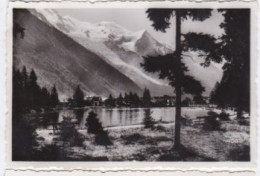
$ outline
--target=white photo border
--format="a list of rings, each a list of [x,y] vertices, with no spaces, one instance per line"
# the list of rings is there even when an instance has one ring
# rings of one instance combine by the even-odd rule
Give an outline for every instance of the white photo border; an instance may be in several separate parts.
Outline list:
[[[147,170],[151,171],[168,170],[191,171],[197,170],[212,171],[253,171],[256,169],[257,153],[256,147],[257,139],[257,121],[258,113],[257,115],[256,90],[256,71],[258,55],[257,54],[257,2],[202,2],[198,3],[194,2],[174,2],[164,1],[150,2],[146,1],[132,2],[110,2],[105,2],[26,2],[9,2],[8,14],[7,51],[7,103],[8,107],[6,131],[6,139],[7,143],[6,148],[7,153],[6,162],[7,169],[24,170],[30,169],[33,170],[86,170],[113,170],[117,171],[122,170]],[[73,161],[59,162],[45,162],[31,161],[27,162],[21,161],[12,161],[12,124],[12,66],[13,62],[12,53],[12,41],[13,9],[16,8],[210,8],[215,9],[222,8],[226,8],[230,9],[235,8],[251,8],[251,24],[250,57],[250,107],[250,155],[251,161],[247,162],[228,161],[212,162],[138,162],[140,161],[132,162],[133,161],[113,162],[109,161],[105,162],[99,162],[83,161],[77,162]]]

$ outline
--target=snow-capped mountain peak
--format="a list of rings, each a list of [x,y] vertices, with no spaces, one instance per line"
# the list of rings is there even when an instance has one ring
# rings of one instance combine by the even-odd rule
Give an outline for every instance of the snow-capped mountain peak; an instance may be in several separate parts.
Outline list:
[[[54,27],[68,36],[87,49],[93,52],[103,59],[108,63],[130,78],[142,88],[149,87],[153,95],[168,94],[172,94],[172,88],[164,81],[160,79],[155,75],[144,71],[139,64],[143,62],[143,56],[149,56],[164,55],[174,51],[174,47],[168,45],[160,42],[153,37],[148,31],[144,30],[133,32],[114,22],[110,21],[103,21],[93,24],[85,21],[81,21],[70,16],[61,16],[57,11],[50,9],[37,9],[29,11],[39,19],[52,27]],[[194,67],[190,70],[194,70],[196,63],[190,63],[187,61],[188,68]],[[202,74],[198,76],[200,80],[207,80],[210,78],[200,78]],[[214,86],[214,82],[211,86],[205,85],[208,87],[208,91]],[[217,73],[220,71],[215,69]],[[203,70],[200,71],[204,73]]]
[[[51,25],[65,33],[80,37],[87,38],[94,41],[110,42],[114,42],[121,48],[127,51],[138,52],[138,54],[143,55],[165,54],[172,51],[170,48],[160,43],[151,36],[146,30],[142,30],[137,32],[133,32],[113,22],[109,21],[102,21],[98,23],[92,24],[84,21],[80,21],[76,19],[69,16],[62,16],[56,11],[52,9],[34,9],[30,12],[41,20],[50,25]],[[147,45],[147,47],[145,48],[139,45]],[[151,42],[149,43],[142,43],[144,42]],[[149,51],[153,49],[153,52]],[[147,51],[143,50],[146,49]]]
[[[137,32],[130,31],[114,22],[108,21],[103,21],[94,24],[84,21],[80,21],[70,16],[61,16],[57,11],[48,9],[37,9],[29,11],[35,16],[42,21],[59,30],[89,50],[93,52],[102,58],[108,63],[116,68],[135,82],[142,88],[149,87],[151,88],[151,92],[156,94],[164,89],[168,89],[165,93],[172,92],[172,89],[163,81],[159,79],[154,75],[146,72],[140,67],[140,64],[143,60],[142,56],[147,55],[164,54],[171,51],[152,37],[146,30],[141,30]]]

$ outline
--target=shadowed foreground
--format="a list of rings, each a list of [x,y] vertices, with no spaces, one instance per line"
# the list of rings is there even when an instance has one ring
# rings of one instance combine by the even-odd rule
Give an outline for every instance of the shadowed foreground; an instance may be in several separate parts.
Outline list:
[[[95,140],[95,136],[92,134],[87,134],[86,130],[79,130],[80,134],[84,135],[84,141],[81,146],[70,146],[58,140],[54,135],[49,135],[49,130],[38,130],[37,132],[39,136],[38,138],[39,146],[37,150],[35,160],[58,160],[81,161],[130,161],[134,160],[141,161],[250,161],[249,136],[249,130],[248,126],[239,125],[239,124],[232,121],[221,123],[221,130],[211,131],[206,131],[197,126],[184,126],[181,132],[182,140],[182,146],[179,152],[173,151],[173,124],[158,125],[153,128],[155,129],[146,129],[140,126],[125,128],[113,128],[107,129],[110,139],[113,144],[108,146],[96,145]],[[51,136],[51,138],[46,139],[46,136]]]

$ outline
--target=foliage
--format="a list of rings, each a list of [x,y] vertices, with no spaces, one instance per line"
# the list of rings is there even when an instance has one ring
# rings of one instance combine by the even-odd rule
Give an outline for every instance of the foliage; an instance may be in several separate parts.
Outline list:
[[[81,134],[76,130],[74,134],[74,136],[73,140],[71,144],[73,146],[82,146],[83,142],[84,142],[85,138],[83,134]]]
[[[152,113],[149,107],[147,110],[146,108],[144,112],[144,116],[143,123],[145,128],[149,128],[153,129],[156,122],[155,121],[152,117],[151,115]]]
[[[97,117],[97,114],[92,111],[90,111],[88,116],[86,125],[89,133],[95,134],[95,143],[99,145],[105,145],[103,146],[112,145],[112,141],[110,139],[107,131],[105,131],[102,125],[99,121]]]
[[[193,102],[196,104],[206,104],[206,102],[201,95],[195,95],[193,98]]]
[[[29,124],[20,114],[15,113],[13,114],[12,127],[12,159],[16,161],[22,161],[31,160],[33,156],[32,154],[33,150],[33,147],[37,146],[35,128],[36,130],[35,126]]]
[[[220,130],[220,123],[217,119],[217,118],[213,116],[209,116],[204,118],[205,120],[203,125],[203,129],[209,131]]]
[[[138,97],[137,93],[134,93],[132,99],[133,99],[133,103],[134,107],[138,107],[139,106],[141,101],[140,100],[139,95]]]
[[[164,131],[166,131],[166,128],[165,127],[161,125],[158,125],[154,127],[155,130],[163,132]]]
[[[70,144],[70,145],[75,146],[82,146],[82,144],[84,140],[84,136],[79,133],[76,129],[75,127],[75,123],[73,123],[71,117],[67,117],[63,116],[63,121],[62,121],[60,126],[61,130],[61,135],[62,141],[71,143]]]
[[[185,75],[182,77],[183,79],[181,83],[182,83],[181,85],[183,89],[183,92],[194,95],[198,96],[202,96],[201,95],[205,90],[206,89],[202,86],[200,81],[195,80],[192,76],[188,75]]]
[[[61,147],[55,144],[49,144],[51,145],[46,145],[44,146],[39,150],[34,151],[33,154],[33,159],[31,160],[38,161],[63,161],[67,159],[67,155],[65,151],[66,150],[61,149]]]
[[[178,148],[180,147],[180,129],[181,107],[181,96],[184,91],[186,93],[200,95],[205,89],[202,87],[200,82],[196,80],[191,76],[187,74],[188,69],[182,61],[182,54],[186,49],[187,51],[189,46],[194,46],[190,49],[197,50],[205,49],[208,44],[212,44],[211,38],[207,36],[206,38],[202,35],[197,35],[198,41],[203,41],[204,43],[200,42],[200,44],[204,44],[206,46],[196,46],[189,44],[189,40],[181,41],[181,35],[185,36],[186,35],[181,33],[181,21],[189,18],[195,21],[195,20],[202,21],[211,16],[211,9],[148,9],[146,12],[149,19],[153,22],[152,25],[155,29],[164,32],[169,28],[171,24],[170,21],[171,17],[175,16],[176,28],[176,43],[175,52],[168,54],[164,56],[152,56],[144,57],[144,61],[141,65],[146,71],[151,72],[155,72],[159,74],[159,78],[168,80],[170,86],[171,86],[175,89],[176,99],[175,127],[175,147]],[[208,54],[208,51],[203,51],[207,54]],[[207,55],[205,59],[209,56]]]
[[[223,28],[225,33],[221,36],[220,41],[221,46],[219,50],[219,55],[225,59],[226,61],[223,67],[223,76],[219,84],[214,93],[216,95],[212,96],[218,98],[213,99],[215,103],[221,106],[228,105],[236,108],[238,117],[239,119],[243,111],[249,112],[250,102],[250,9],[232,9],[227,10],[223,9],[219,10],[222,14],[224,18],[224,22],[219,27]]]
[[[186,107],[190,105],[192,101],[189,97],[186,97],[182,102],[182,107]]]
[[[229,118],[229,114],[224,111],[222,111],[219,115],[219,119],[223,121],[229,121],[230,119]]]
[[[146,137],[138,133],[136,133],[129,135],[124,135],[120,137],[124,140],[125,140],[125,144],[133,144],[139,141],[143,141],[145,138]]]
[[[105,146],[112,145],[112,143],[108,135],[108,132],[103,130],[102,130],[98,132],[95,137],[95,142],[97,145],[101,145]]]
[[[184,75],[189,71],[188,69],[184,63],[179,64],[178,66],[178,60],[181,59],[177,57],[175,52],[172,54],[167,54],[163,56],[150,56],[144,57],[144,61],[141,65],[146,71],[151,72],[158,72],[159,74],[159,78],[162,79],[166,79],[169,81],[169,85],[173,87],[177,86],[176,85],[176,79],[179,79],[175,76],[177,75],[177,70],[181,70],[182,79],[181,86],[183,88],[183,92],[193,94],[200,94],[205,90],[204,87],[202,87],[200,82],[196,80],[191,76],[189,75]]]
[[[236,161],[250,161],[250,147],[247,145],[242,145],[244,146],[239,146],[235,148],[230,151],[229,152],[228,156],[229,160]]]
[[[116,106],[116,101],[114,97],[110,94],[108,98],[108,99],[105,100],[105,104],[107,107],[111,107],[111,108]]]
[[[173,17],[177,14],[174,12],[178,11],[180,15],[180,16],[183,20],[189,18],[190,18],[194,21],[199,20],[197,21],[202,21],[211,16],[211,9],[163,9],[155,8],[153,9],[148,9],[146,12],[149,19],[153,22],[152,26],[153,26],[155,30],[159,31],[166,32],[166,29],[170,27],[171,23],[170,22],[171,17]]]
[[[218,82],[216,82],[216,83],[210,94],[210,98],[209,96],[210,100],[210,103],[217,103],[221,102],[221,98],[222,97],[216,96],[220,94],[216,91],[219,91],[219,87],[220,83]],[[221,104],[223,103],[219,103]]]
[[[30,74],[28,74],[26,67],[23,67],[22,71],[13,68],[13,89],[12,124],[12,156],[14,160],[31,160],[33,156],[33,151],[35,146],[37,146],[36,137],[36,132],[35,134],[36,126],[32,121],[28,121],[22,114],[30,112],[32,109],[36,110],[40,110],[40,108],[45,108],[54,107],[55,105],[51,103],[51,95],[45,87],[40,87],[37,82],[37,76],[34,70],[31,70]],[[58,98],[58,94],[56,94],[57,98]],[[58,104],[58,99],[56,101]]]
[[[76,106],[81,107],[85,106],[84,105],[84,94],[79,85],[78,85],[76,89],[75,90],[74,94],[73,95],[73,100],[76,105]]]
[[[119,107],[126,106],[134,107],[138,107],[142,104],[141,103],[140,99],[137,93],[134,93],[130,91],[129,93],[125,93],[124,98],[120,92],[119,96],[116,98],[115,98],[110,94],[108,98],[105,101],[105,105],[108,107],[117,107],[115,106]]]
[[[120,107],[124,106],[131,107],[148,106],[150,106],[151,102],[151,97],[150,93],[148,89],[145,89],[144,91],[145,96],[144,101],[142,101],[136,92],[125,92],[124,96],[120,93],[118,97],[114,97],[110,94],[108,98],[104,101],[106,107],[112,108],[115,107]]]
[[[80,122],[82,119],[84,115],[84,111],[85,113],[84,109],[74,109],[73,112],[78,122]]]
[[[50,103],[53,107],[54,106],[58,105],[59,101],[57,90],[55,85],[54,85],[51,91],[50,98],[51,98]]]
[[[151,104],[151,97],[149,89],[145,88],[144,92],[143,93],[143,102],[142,102],[144,107],[149,107]]]
[[[194,157],[198,157],[198,155],[192,150],[187,148],[182,145],[181,145],[178,150],[173,150],[171,151],[166,154],[162,155],[159,157],[159,161],[187,161],[187,159]]]
[[[120,94],[116,101],[117,105],[120,107],[124,105],[124,99],[121,93]]]
[[[91,111],[92,112],[89,112],[88,118],[86,120],[87,123],[86,124],[88,131],[88,133],[98,134],[101,131],[103,131],[103,128],[101,122],[100,124],[98,117],[97,119],[97,114],[95,112]]]
[[[22,71],[14,69],[13,67],[13,110],[15,111],[28,112],[32,109],[37,109],[51,107],[55,107],[59,102],[58,95],[55,85],[52,91],[52,93],[48,92],[48,90],[44,87],[40,87],[37,82],[37,76],[34,70],[32,69],[29,75],[25,66],[24,66],[22,70]]]
[[[128,105],[129,104],[128,99],[129,101],[129,96],[127,92],[125,92],[124,97],[124,101],[125,105]]]
[[[211,61],[218,63],[222,62],[222,58],[219,54],[219,52],[218,48],[220,48],[220,44],[218,43],[216,38],[214,38],[214,36],[207,34],[190,32],[184,35],[184,39],[182,43],[183,49],[185,51],[190,51],[188,50],[195,51],[199,51],[199,57],[203,57],[204,58],[204,62],[200,64],[205,67],[209,66]]]
[[[219,115],[219,114],[214,111],[208,111],[207,115],[208,113],[208,117],[209,116],[217,118]]]
[[[61,132],[61,137],[63,141],[67,141],[71,139],[73,136],[75,132],[75,128],[73,123],[70,121],[73,120],[69,117],[67,117],[63,116],[63,121],[62,121],[60,126]]]
[[[248,126],[250,125],[250,122],[247,120],[243,119],[239,119],[238,121],[239,125]]]

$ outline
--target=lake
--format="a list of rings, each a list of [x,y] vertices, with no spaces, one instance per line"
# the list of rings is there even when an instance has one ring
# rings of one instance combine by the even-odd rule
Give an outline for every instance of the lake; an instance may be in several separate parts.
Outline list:
[[[124,126],[135,125],[141,124],[143,120],[145,111],[149,108],[113,108],[93,107],[89,107],[85,109],[73,109],[59,110],[54,112],[50,112],[42,114],[40,118],[42,122],[42,128],[53,128],[45,124],[53,122],[61,122],[64,116],[71,117],[74,121],[79,123],[78,128],[84,129],[85,127],[86,120],[90,111],[93,111],[97,113],[97,116],[104,127]],[[165,107],[161,108],[154,107],[150,108],[151,116],[157,121],[166,122],[174,122],[175,114],[175,107]],[[182,116],[187,116],[190,118],[195,118],[198,116],[202,116],[207,115],[208,109],[204,108],[197,108],[186,107],[182,109]]]

